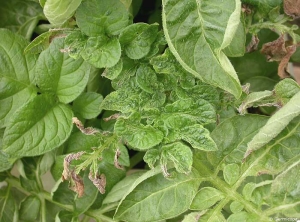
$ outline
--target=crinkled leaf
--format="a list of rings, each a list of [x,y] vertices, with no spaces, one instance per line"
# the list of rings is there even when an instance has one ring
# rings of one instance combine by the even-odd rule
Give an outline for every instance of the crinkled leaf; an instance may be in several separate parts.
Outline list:
[[[293,79],[287,78],[285,79],[284,79],[277,84],[276,85],[274,89],[276,98],[281,105],[285,105],[294,95],[300,91],[300,87],[297,82],[296,83]]]
[[[9,1],[3,1],[0,9],[0,28],[7,28],[14,32],[15,32],[23,36],[29,40],[31,37],[39,21],[44,18],[43,12],[41,6],[37,2],[33,1],[15,0]],[[5,39],[2,36],[1,39]]]
[[[289,122],[300,114],[300,92],[299,92],[293,96],[288,103],[273,115],[268,121],[265,126],[260,129],[260,130],[247,145],[247,150],[244,157],[245,158],[252,152],[259,149],[263,146],[269,142],[281,132],[289,123]]]
[[[119,40],[127,56],[132,59],[140,59],[146,56],[150,51],[152,43],[155,41],[158,31],[158,24],[151,24],[151,25],[144,23],[136,23],[129,26],[122,30],[121,34],[120,32]]]
[[[55,26],[60,26],[73,16],[74,13],[81,3],[82,0],[46,0],[46,1],[43,7],[43,11],[49,22]]]
[[[146,65],[140,65],[136,72],[136,81],[139,87],[146,92],[150,93],[154,93],[158,88],[159,87],[156,74],[155,72],[150,66]]]
[[[97,37],[89,37],[86,43],[85,47],[81,53],[82,58],[98,68],[109,67],[116,65],[119,60],[121,56],[121,47],[119,42],[117,38],[114,38],[110,39],[104,36],[99,36]]]
[[[76,20],[79,27],[86,35],[91,36],[97,36],[105,34],[112,35],[118,35],[121,31],[124,28],[128,25],[129,21],[129,13],[120,0],[112,0],[108,1],[104,0],[87,0],[82,2],[78,9],[76,13]]]
[[[39,198],[31,195],[31,196],[26,197],[21,203],[20,206],[19,217],[26,221],[34,221],[38,220],[40,212],[41,203]]]
[[[212,123],[216,121],[216,116],[215,111],[212,105],[208,102],[202,99],[195,100],[189,99],[182,99],[170,104],[166,105],[164,111],[162,115],[163,119],[164,119],[170,116],[177,116],[186,117],[192,120],[194,120],[202,124],[207,124]]]
[[[156,175],[149,178],[140,183],[123,199],[118,207],[114,218],[118,220],[133,221],[157,221],[175,217],[186,211],[189,207],[193,198],[197,191],[200,181],[194,178],[194,173],[190,173],[189,175],[177,174],[175,178],[169,179],[164,178],[162,174]]]
[[[14,199],[14,198],[12,195],[12,190],[7,187],[1,187],[0,192],[0,221],[8,222],[13,221],[18,221],[18,206]]]
[[[37,62],[36,73],[37,77],[36,79],[36,83],[43,93],[44,92],[55,93],[58,97],[60,101],[64,103],[68,103],[72,101],[81,94],[87,84],[90,70],[90,65],[85,62],[81,59],[75,60],[70,57],[66,54],[59,51],[64,48],[64,43],[63,39],[54,39],[49,48],[41,53],[39,57]]]
[[[205,187],[200,189],[194,198],[192,203],[190,207],[190,209],[195,210],[204,210],[209,208],[225,197],[225,195],[220,191],[219,190],[212,187]]]
[[[1,58],[0,69],[0,101],[1,105],[0,110],[0,128],[5,127],[9,120],[16,110],[32,97],[35,93],[35,90],[32,84],[35,77],[33,70],[35,66],[36,59],[36,55],[24,55],[23,52],[27,44],[27,42],[24,38],[5,29],[0,29],[0,39],[2,39],[0,46],[0,54]]]
[[[79,113],[83,118],[87,119],[91,119],[96,117],[100,114],[101,110],[99,105],[100,105],[103,99],[102,95],[95,92],[87,92],[83,93],[73,101],[73,111]]]
[[[160,158],[164,158],[169,161],[173,162],[174,166],[175,167],[177,172],[182,173],[189,173],[191,170],[192,165],[193,161],[193,154],[190,148],[186,145],[180,142],[177,142],[165,145],[161,146],[162,157]]]
[[[143,124],[133,122],[129,119],[119,118],[116,123],[114,128],[115,132],[118,136],[122,136],[123,139],[131,146],[139,150],[145,150],[149,149],[154,146],[159,144],[163,139],[164,135],[163,134],[160,130],[153,127],[149,125],[141,125]]]
[[[139,172],[134,172],[134,173],[127,176],[116,184],[107,195],[103,201],[103,204],[107,204],[116,202],[120,201],[127,192],[128,190],[137,179],[144,174],[144,171],[137,171]]]
[[[241,87],[236,74],[231,64],[228,59],[221,50],[228,46],[232,39],[238,26],[240,19],[240,15],[241,5],[240,1],[234,0],[220,2],[218,0],[200,3],[194,0],[178,1],[180,0],[163,0],[163,25],[165,36],[171,51],[183,67],[192,74],[208,83],[221,88],[231,93],[238,98],[241,93]]]
[[[223,176],[225,181],[230,185],[232,185],[239,179],[240,175],[240,170],[239,165],[232,163],[234,164],[229,164],[224,167],[223,172]]]
[[[244,3],[247,3],[253,6],[256,6],[260,13],[262,13],[266,15],[271,10],[276,7],[281,5],[282,3],[282,1],[280,0],[243,0]]]
[[[75,59],[78,59],[81,55],[81,53],[84,49],[86,45],[87,39],[88,41],[88,36],[87,36],[80,31],[72,31],[65,39],[65,47],[64,51],[68,52],[69,56]]]
[[[149,151],[148,149],[143,158],[143,159],[148,165],[152,170],[156,164],[156,163],[160,158],[160,151],[157,149],[150,149]]]
[[[137,109],[139,101],[138,95],[132,93],[124,90],[118,90],[112,92],[104,98],[100,106],[100,108],[106,110],[110,110],[121,111],[122,113],[126,113],[131,112]]]
[[[53,97],[45,95],[39,95],[28,102],[17,111],[7,127],[4,134],[3,147],[3,151],[12,157],[33,156],[42,154],[55,148],[62,144],[70,135],[72,128],[72,118],[73,114],[70,108],[63,104],[57,103]]]
[[[103,76],[111,80],[112,80],[118,77],[118,76],[121,72],[123,68],[123,61],[124,60],[120,59],[117,64],[109,68],[106,68],[104,72],[102,73],[102,77]]]

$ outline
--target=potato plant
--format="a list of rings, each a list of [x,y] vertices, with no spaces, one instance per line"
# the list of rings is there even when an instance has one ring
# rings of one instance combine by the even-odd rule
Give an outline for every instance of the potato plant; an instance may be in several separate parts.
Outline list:
[[[295,0],[86,0],[11,0],[2,2],[0,8],[0,221],[6,222],[19,221],[64,222],[89,221],[106,222],[117,221],[140,222],[167,221],[200,222],[275,221],[295,221],[300,219],[300,88],[292,65],[300,61],[300,33],[298,28],[300,13],[300,2]]]

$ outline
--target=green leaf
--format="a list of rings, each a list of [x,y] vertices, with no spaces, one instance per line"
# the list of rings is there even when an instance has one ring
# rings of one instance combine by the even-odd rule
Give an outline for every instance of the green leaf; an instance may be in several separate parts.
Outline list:
[[[247,112],[247,108],[251,107],[264,106],[265,106],[275,105],[274,100],[273,93],[272,91],[264,90],[266,91],[254,92],[250,93],[243,101],[243,102],[238,109],[239,113],[244,114]]]
[[[102,139],[94,135],[86,135],[79,131],[79,132],[72,133],[65,145],[65,153],[74,153],[82,151],[87,151],[87,152],[91,151],[93,147],[98,147],[100,144],[100,140]]]
[[[134,172],[134,173],[127,176],[116,184],[107,195],[103,201],[103,204],[107,204],[116,202],[120,201],[127,192],[128,190],[137,179],[144,174],[144,171],[137,171],[139,172]]]
[[[299,92],[293,96],[288,103],[273,115],[268,121],[265,126],[260,129],[260,130],[247,145],[247,150],[244,156],[245,159],[248,155],[254,151],[259,149],[263,146],[269,142],[279,134],[289,123],[289,122],[300,114],[300,92]]]
[[[33,1],[15,0],[10,1],[3,1],[0,10],[0,28],[7,28],[14,32],[19,34],[25,37],[29,41],[40,19],[44,19],[44,17],[41,6],[37,2]],[[7,40],[9,39],[4,39]]]
[[[282,3],[282,1],[280,0],[243,0],[244,3],[247,3],[253,6],[256,6],[259,12],[264,13],[266,15],[272,9],[276,7],[281,5]]]
[[[101,112],[100,105],[103,99],[102,95],[94,92],[85,92],[87,93],[83,93],[73,101],[73,111],[80,114],[80,116],[81,116],[86,119],[91,119],[97,117]]]
[[[155,72],[150,66],[146,65],[140,65],[136,72],[136,81],[138,86],[143,90],[148,93],[153,93],[158,90],[159,87],[156,74]]]
[[[34,221],[38,220],[40,212],[41,203],[39,198],[35,196],[30,195],[23,200],[20,205],[19,217],[26,221]]]
[[[193,154],[190,148],[182,143],[180,142],[177,142],[169,144],[161,146],[161,153],[162,151],[161,158],[162,158],[173,162],[174,166],[175,167],[177,172],[186,174],[190,173],[193,161]]]
[[[56,154],[55,150],[53,151],[51,151],[44,154],[40,159],[38,168],[40,176],[41,175],[43,175],[47,173],[51,168],[55,161]]]
[[[119,152],[118,163],[119,165],[128,167],[129,165],[130,167],[130,161],[128,151],[126,147],[121,143],[118,143],[113,145],[108,149],[106,149],[102,152],[102,156],[105,161],[113,165],[115,164],[116,160],[115,161],[116,153],[117,152]]]
[[[255,222],[260,220],[260,217],[258,215],[250,214],[246,212],[242,211],[243,212],[239,212],[231,215],[227,220],[227,222],[246,221],[249,222]]]
[[[112,80],[118,77],[118,76],[121,72],[123,68],[123,61],[124,60],[120,59],[117,64],[109,68],[106,68],[102,75],[103,76],[111,80]]]
[[[119,42],[117,38],[114,38],[110,39],[104,36],[99,36],[97,37],[89,37],[87,40],[85,47],[81,53],[82,58],[93,65],[97,68],[111,67],[117,64],[121,56],[121,47]]]
[[[229,46],[227,46],[224,50],[224,52],[227,56],[232,57],[240,57],[244,55],[246,50],[245,43],[246,45],[246,33],[245,26],[242,20],[240,22],[237,29],[235,34]]]
[[[157,145],[162,141],[164,136],[162,132],[160,130],[153,127],[149,125],[143,125],[139,123],[133,122],[132,120],[123,118],[118,118],[117,122],[116,122],[114,130],[117,135],[122,137],[129,145],[136,149],[141,150],[146,150]]]
[[[187,0],[183,1],[175,0],[163,0],[163,25],[165,36],[171,51],[182,66],[189,72],[198,78],[208,83],[221,88],[231,93],[238,99],[242,91],[239,80],[231,64],[228,59],[221,50],[229,45],[234,35],[240,20],[240,15],[241,5],[240,1],[236,0],[225,1],[221,2],[217,0],[200,3],[194,0]],[[193,25],[190,24],[193,20]]]
[[[82,3],[77,10],[76,14],[76,18],[77,24],[82,31],[89,36],[97,36],[106,34],[111,35],[118,35],[121,31],[124,28],[128,25],[129,21],[129,14],[127,10],[122,3],[118,0],[112,0],[108,1],[104,0],[87,0],[82,2]]]
[[[7,155],[0,150],[0,172],[2,172],[7,170],[11,168],[13,164],[9,159],[8,155]],[[0,145],[2,145],[1,142]]]
[[[18,221],[18,206],[14,199],[14,198],[12,195],[12,190],[7,187],[1,187],[0,192],[0,221],[6,222],[17,221]]]
[[[170,104],[166,105],[164,111],[163,115],[162,113],[162,118],[165,119],[171,116],[172,118],[176,116],[180,119],[180,117],[185,117],[189,119],[197,121],[199,123],[203,124],[207,124],[212,123],[216,121],[216,114],[214,109],[212,105],[206,101],[202,99],[195,100],[189,99],[182,99]]]
[[[152,170],[156,164],[156,163],[160,158],[160,153],[158,149],[150,149],[149,151],[148,149],[143,158],[143,159],[148,165]]]
[[[209,208],[215,204],[219,201],[223,199],[225,196],[222,192],[212,187],[205,187],[200,189],[193,200],[192,205],[191,203],[190,209],[195,210],[204,210]]]
[[[0,71],[0,101],[1,105],[0,110],[0,128],[7,126],[9,120],[13,115],[15,111],[27,101],[32,98],[36,91],[32,84],[35,77],[33,70],[35,68],[36,56],[34,55],[24,55],[23,52],[28,42],[24,38],[5,29],[0,29],[0,39],[2,39],[0,46],[0,54],[1,58]]]
[[[72,17],[74,13],[81,3],[82,0],[46,0],[46,1],[43,7],[43,11],[49,22],[55,26],[59,26],[63,25],[66,21]]]
[[[118,207],[114,218],[118,220],[133,221],[157,221],[175,217],[186,211],[189,207],[193,198],[197,191],[200,181],[194,178],[194,174],[190,173],[189,175],[177,174],[175,178],[167,179],[161,174],[153,176],[140,183],[123,199]]]
[[[242,204],[238,201],[233,201],[230,205],[230,209],[233,213],[237,213],[243,210],[244,208],[243,204]]]
[[[132,59],[140,59],[146,56],[150,51],[152,43],[155,41],[158,33],[158,24],[151,24],[151,25],[144,23],[136,23],[129,26],[122,30],[121,34],[120,32],[119,40],[127,56]]]
[[[297,82],[296,82],[292,79],[289,78],[285,78],[277,84],[276,85],[274,88],[275,92],[275,96],[278,101],[281,105],[285,105],[294,95],[300,91],[300,87]]]
[[[72,128],[72,117],[73,115],[71,110],[68,106],[56,102],[55,99],[47,95],[38,95],[19,109],[11,120],[4,133],[3,147],[3,151],[12,157],[33,156],[42,154],[54,149],[61,145],[70,135]]]
[[[90,65],[85,62],[81,59],[75,60],[71,58],[66,54],[59,51],[64,48],[64,44],[63,39],[54,39],[49,48],[41,53],[39,57],[37,62],[36,73],[37,77],[36,79],[36,83],[42,92],[53,93],[57,95],[60,101],[64,103],[68,103],[72,101],[81,94],[87,84],[90,70]]]
[[[223,176],[225,181],[230,185],[232,185],[239,179],[240,175],[240,170],[239,165],[235,164],[229,164],[225,166],[223,170]]]
[[[77,59],[80,57],[81,53],[84,49],[87,41],[88,40],[88,36],[87,36],[80,31],[76,30],[77,31],[71,31],[73,32],[69,33],[65,39],[65,47],[64,51],[68,52],[69,56],[72,58]]]

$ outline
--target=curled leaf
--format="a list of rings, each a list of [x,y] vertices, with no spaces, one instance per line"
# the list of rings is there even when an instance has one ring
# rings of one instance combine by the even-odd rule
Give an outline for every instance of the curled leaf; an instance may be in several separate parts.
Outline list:
[[[122,169],[123,171],[124,167],[122,165],[121,166],[118,160],[121,154],[121,152],[119,148],[118,147],[115,153],[114,160],[114,166],[118,169]]]
[[[72,160],[76,160],[80,159],[80,157],[86,152],[82,151],[81,152],[68,154],[64,159],[64,160],[63,164],[64,168],[62,175],[62,180],[65,181],[63,180],[68,180],[70,178],[71,174],[70,168],[70,164]]]
[[[259,40],[260,41],[257,35],[253,35],[250,42],[247,46],[246,48],[246,52],[249,52],[247,53],[255,51],[258,49]]]
[[[285,46],[285,42],[284,35],[281,35],[279,38],[274,41],[264,44],[261,50],[261,53],[265,55],[266,55],[268,61],[280,61],[284,58],[287,53],[286,47]]]
[[[84,128],[83,124],[82,123],[77,117],[73,117],[72,120],[72,121],[77,127],[80,131],[86,135],[93,135],[100,132],[99,131],[99,130],[96,129],[91,127]]]
[[[101,194],[104,194],[105,193],[106,181],[106,176],[103,174],[100,175],[100,176],[96,174],[93,178],[93,175],[91,171],[89,174],[89,178],[97,188]]]
[[[71,181],[70,181],[71,183],[69,187],[71,190],[75,191],[78,195],[78,197],[82,197],[84,193],[84,185],[83,180],[79,175],[75,173],[75,171],[74,169],[71,173]]]
[[[290,76],[287,70],[287,66],[291,56],[293,55],[296,50],[296,46],[294,45],[290,46],[286,48],[287,49],[287,53],[281,61],[278,68],[278,74],[280,78],[285,78]]]

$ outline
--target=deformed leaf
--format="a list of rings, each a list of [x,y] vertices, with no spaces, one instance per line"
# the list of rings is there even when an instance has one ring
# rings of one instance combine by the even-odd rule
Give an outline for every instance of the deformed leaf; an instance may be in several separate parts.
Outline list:
[[[123,61],[121,58],[116,65],[112,66],[113,67],[106,68],[102,74],[102,76],[103,76],[111,80],[112,80],[118,77],[118,76],[121,72],[123,68]]]
[[[177,174],[175,178],[167,179],[161,174],[156,175],[149,178],[140,183],[123,199],[118,207],[114,218],[118,220],[133,221],[157,221],[175,217],[186,211],[189,207],[195,194],[196,194],[200,181],[194,177],[194,173],[190,173],[189,175]],[[154,206],[156,207],[149,207]]]
[[[152,43],[155,41],[158,31],[158,24],[151,24],[151,25],[144,23],[136,23],[131,25],[130,25],[123,29],[121,33],[120,32],[119,40],[124,49],[127,56],[132,59],[140,59],[146,56],[150,51]]]
[[[153,93],[158,90],[158,83],[156,74],[154,70],[149,66],[145,65],[140,65],[136,72],[136,81],[139,87],[146,92],[151,93]]]
[[[117,38],[114,38],[110,39],[105,36],[99,36],[95,37],[90,37],[88,38],[84,48],[81,53],[82,58],[93,65],[98,68],[104,68],[111,67],[117,64],[121,56],[121,47],[119,42]]]
[[[77,10],[76,15],[76,20],[79,27],[86,35],[91,36],[97,36],[106,34],[111,35],[118,35],[121,31],[124,28],[128,25],[129,21],[129,13],[120,0],[112,0],[108,1],[104,0],[87,0],[82,2],[82,3]]]
[[[136,149],[141,150],[146,150],[157,145],[162,141],[164,136],[162,132],[160,130],[153,127],[149,125],[143,125],[139,123],[135,123],[133,122],[129,119],[119,118],[115,124],[115,129],[114,127],[115,132],[118,136],[122,136],[123,139],[131,146]]]
[[[194,198],[192,203],[190,207],[190,209],[195,210],[204,210],[209,208],[215,204],[219,201],[223,199],[225,196],[222,192],[212,187],[205,187],[200,189]]]
[[[13,158],[16,157],[31,156],[40,155],[56,148],[64,142],[70,135],[72,128],[72,118],[73,114],[71,109],[67,106],[56,102],[52,96],[44,95],[38,95],[23,106],[17,111],[4,132],[3,147],[3,151],[8,154]]]
[[[19,217],[26,221],[34,221],[38,220],[40,212],[41,203],[39,198],[36,196],[32,196],[32,195],[27,197],[21,202],[20,206]]]
[[[72,101],[81,94],[87,84],[90,70],[90,65],[81,59],[75,60],[70,57],[66,54],[59,51],[64,48],[64,43],[63,39],[54,39],[49,48],[41,53],[39,57],[37,62],[36,73],[37,77],[36,79],[36,83],[42,92],[53,93],[57,95],[60,101],[64,103],[68,103]]]
[[[221,88],[231,93],[237,98],[241,95],[241,87],[237,75],[228,59],[221,50],[227,47],[233,38],[240,21],[240,17],[241,5],[240,1],[236,0],[225,1],[221,2],[217,0],[200,3],[194,0],[181,1],[179,0],[163,0],[163,10],[162,17],[165,36],[171,51],[182,66],[196,77],[208,83]],[[192,26],[190,21],[193,21]]]
[[[186,145],[180,142],[177,142],[165,145],[161,146],[162,157],[160,157],[169,161],[172,161],[177,172],[182,173],[189,173],[191,170],[192,165],[193,161],[193,154],[190,148]]]
[[[291,17],[296,18],[300,16],[300,1],[298,0],[284,0],[283,2],[284,8],[284,12],[288,15],[293,16]]]
[[[272,116],[270,118],[264,127],[263,126],[260,130],[247,145],[247,150],[244,156],[244,159],[248,157],[252,152],[259,149],[270,141],[274,138],[287,126],[289,122],[300,114],[300,92],[299,92],[293,96],[287,104],[278,111]]]
[[[101,110],[99,105],[100,105],[103,99],[102,95],[95,92],[86,92],[84,93],[83,93],[73,101],[73,109],[75,112],[80,114],[83,118],[87,119],[91,119],[96,117],[100,114]]]
[[[55,25],[56,26],[60,26],[73,16],[74,13],[78,7],[81,3],[82,0],[46,0],[43,9],[45,15],[51,24]]]
[[[160,158],[160,154],[159,150],[155,149],[150,149],[149,151],[148,149],[143,158],[143,159],[148,165],[151,169],[153,169],[156,163]]]

